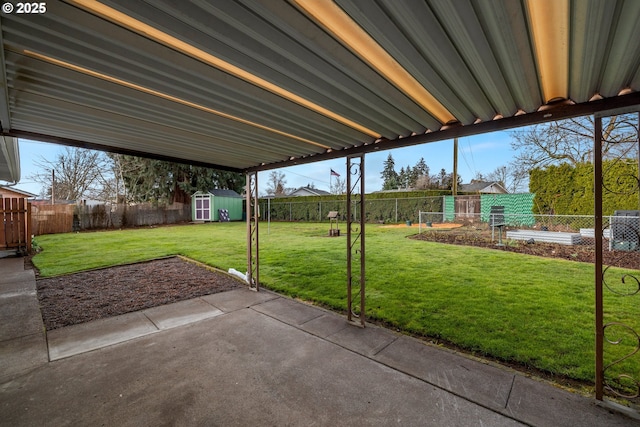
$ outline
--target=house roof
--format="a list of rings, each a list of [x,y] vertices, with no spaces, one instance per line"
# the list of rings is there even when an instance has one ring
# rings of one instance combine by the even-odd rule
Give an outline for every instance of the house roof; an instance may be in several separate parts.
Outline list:
[[[0,186],[0,189],[20,194],[27,198],[32,197],[36,197],[36,195],[26,191],[18,189],[19,188],[14,187],[4,186]]]
[[[453,138],[608,110],[633,111],[640,105],[640,1],[501,0],[463,1],[357,0],[248,0],[205,2],[175,2],[164,0],[68,0],[45,3],[46,13],[30,14],[3,13],[1,23],[2,51],[0,57],[0,125],[4,135],[181,161],[236,171],[255,171]],[[15,177],[15,166],[0,163],[0,175]]]
[[[481,192],[487,188],[496,187],[505,193],[509,193],[499,182],[491,181],[476,181],[468,184],[461,184],[458,191],[465,192]]]
[[[324,190],[316,189],[318,188],[313,188],[306,186],[297,189],[290,194],[291,195],[295,195],[295,193],[300,192],[306,192],[312,194],[310,195],[315,195],[319,196],[324,195],[330,195],[331,193]]]

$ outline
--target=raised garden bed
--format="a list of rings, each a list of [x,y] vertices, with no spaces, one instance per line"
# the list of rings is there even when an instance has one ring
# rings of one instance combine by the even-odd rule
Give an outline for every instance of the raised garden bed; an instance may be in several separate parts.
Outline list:
[[[580,233],[561,232],[549,231],[527,230],[512,230],[506,232],[506,238],[512,240],[530,241],[532,239],[536,242],[555,243],[565,245],[577,245],[581,243],[582,237]]]

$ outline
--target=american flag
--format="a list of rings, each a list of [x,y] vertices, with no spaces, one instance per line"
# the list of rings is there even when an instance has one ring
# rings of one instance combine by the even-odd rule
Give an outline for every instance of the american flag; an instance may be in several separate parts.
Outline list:
[[[331,176],[335,176],[339,177],[341,175],[339,174],[332,169],[330,170],[331,172]]]

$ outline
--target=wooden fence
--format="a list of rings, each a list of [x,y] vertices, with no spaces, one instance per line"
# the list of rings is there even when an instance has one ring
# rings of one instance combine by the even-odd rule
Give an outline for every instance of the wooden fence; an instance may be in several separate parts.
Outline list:
[[[145,203],[134,205],[115,204],[85,205],[34,205],[32,216],[32,233],[36,235],[62,233],[77,231],[147,226],[165,224],[172,224],[191,221],[191,205],[178,203],[167,206],[161,206]]]
[[[155,205],[150,203],[140,203],[142,204],[131,205],[121,204],[115,205],[105,204],[89,206],[83,205],[76,207],[76,228],[80,230],[119,228],[136,227],[166,224],[172,224],[191,221],[191,204],[176,203],[166,206]]]
[[[0,250],[15,250],[22,253],[26,253],[30,250],[31,244],[29,225],[30,206],[24,198],[0,198],[0,217],[2,220],[2,227],[0,227]]]
[[[33,205],[31,217],[32,229],[32,234],[37,235],[73,232],[74,214],[75,205]]]

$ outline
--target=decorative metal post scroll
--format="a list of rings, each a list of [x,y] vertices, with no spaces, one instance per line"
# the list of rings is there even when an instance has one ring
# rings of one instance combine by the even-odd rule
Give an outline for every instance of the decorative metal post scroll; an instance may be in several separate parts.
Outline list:
[[[257,172],[246,173],[246,210],[247,232],[247,279],[250,289],[257,291],[259,290],[259,253],[258,230],[259,217],[258,194],[258,179]]]
[[[594,171],[595,227],[602,233],[596,233],[595,281],[596,305],[596,399],[603,400],[605,392],[615,396],[637,401],[640,395],[640,379],[637,368],[640,364],[640,277],[635,270],[640,270],[640,265],[630,265],[640,251],[640,150],[639,137],[640,113],[627,110],[601,113],[595,116]],[[626,206],[608,206],[615,212],[603,212],[603,202],[607,197],[619,204],[625,202]],[[624,259],[632,270],[623,270],[606,264],[620,265]],[[605,258],[613,260],[605,263]],[[606,121],[603,127],[603,117]]]
[[[357,318],[361,327],[365,327],[365,210],[364,199],[365,195],[364,180],[364,154],[347,157],[347,247],[347,287],[348,309],[348,320],[355,323]]]

